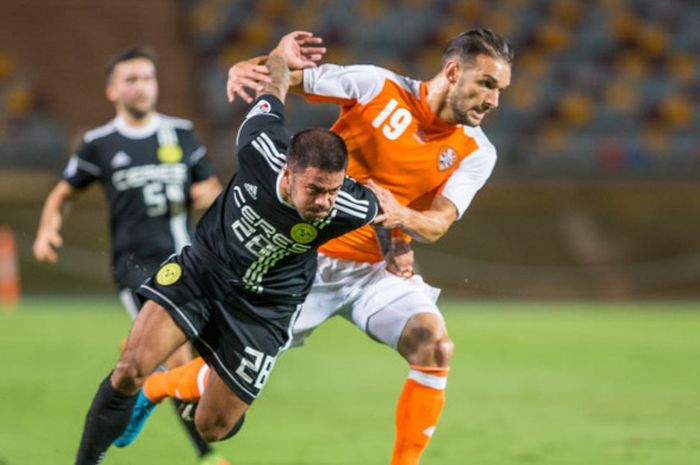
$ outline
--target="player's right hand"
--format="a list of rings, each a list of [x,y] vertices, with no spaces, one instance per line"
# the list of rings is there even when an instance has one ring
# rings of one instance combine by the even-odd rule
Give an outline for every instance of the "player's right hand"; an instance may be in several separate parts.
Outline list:
[[[323,43],[323,39],[319,37],[315,37],[312,32],[304,31],[294,31],[282,37],[275,49],[269,54],[274,54],[279,56],[285,60],[290,70],[299,70],[316,66],[316,62],[320,61],[323,56],[326,52],[326,47],[317,46]]]
[[[403,206],[398,201],[389,190],[377,184],[371,179],[367,181],[366,186],[373,191],[379,201],[381,209],[381,213],[376,216],[372,224],[387,228],[401,227],[407,216],[410,210]]]
[[[393,274],[403,278],[408,278],[413,277],[414,271],[413,267],[415,260],[414,252],[409,242],[401,238],[394,237],[396,238],[392,238],[392,246],[390,251],[385,258],[387,265],[387,270]]]
[[[41,262],[45,262],[53,264],[58,261],[58,255],[54,248],[60,248],[63,244],[63,240],[61,236],[58,232],[49,230],[40,230],[38,233],[33,246],[33,253],[36,259]]]

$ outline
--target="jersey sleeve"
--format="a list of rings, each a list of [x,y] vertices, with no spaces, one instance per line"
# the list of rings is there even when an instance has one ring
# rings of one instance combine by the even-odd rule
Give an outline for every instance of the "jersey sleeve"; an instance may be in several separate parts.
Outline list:
[[[197,182],[205,180],[215,175],[214,169],[207,156],[207,151],[206,146],[202,145],[195,133],[193,131],[191,135],[193,140],[195,149],[194,149],[189,157],[188,162],[189,169],[191,170],[191,177],[193,182]]]
[[[386,79],[401,80],[406,79],[385,69],[369,65],[342,66],[330,64],[325,64],[315,68],[308,68],[303,70],[303,87],[307,100],[312,101],[330,102],[342,105],[352,105],[356,103],[366,103],[378,95],[384,86]]]
[[[102,178],[103,171],[99,163],[98,153],[93,143],[84,141],[75,153],[71,157],[63,172],[63,179],[76,188],[80,189],[84,188],[94,181]]]
[[[379,212],[379,202],[376,196],[370,189],[351,178],[347,177],[342,190],[339,193],[335,203],[335,208],[351,218],[355,227],[359,227],[368,224],[373,221]]]
[[[483,186],[490,176],[496,163],[497,155],[494,147],[479,128],[471,128],[470,132],[478,144],[478,148],[468,156],[462,160],[460,164],[444,184],[441,194],[456,206],[459,220],[471,203],[476,194]]]
[[[263,95],[257,99],[247,114],[245,119],[241,125],[236,139],[236,143],[239,149],[258,139],[263,132],[272,140],[281,145],[287,146],[289,142],[289,137],[285,125],[284,105],[277,97],[270,95]]]

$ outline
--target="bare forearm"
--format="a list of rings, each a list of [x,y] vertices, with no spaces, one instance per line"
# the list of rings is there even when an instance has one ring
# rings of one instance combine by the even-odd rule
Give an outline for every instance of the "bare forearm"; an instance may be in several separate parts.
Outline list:
[[[266,65],[270,71],[269,75],[271,82],[264,84],[262,90],[258,91],[257,96],[266,95],[273,95],[283,102],[284,102],[290,85],[290,74],[289,69],[284,59],[278,56],[271,54],[268,58]]]
[[[70,208],[70,203],[73,193],[72,188],[64,182],[60,182],[48,195],[42,210],[39,226],[39,230],[44,229],[59,232],[61,228]]]
[[[219,181],[216,177],[213,176],[205,180],[195,183],[192,185],[190,190],[194,209],[199,210],[207,209],[214,201],[221,191],[222,187]]]
[[[420,212],[404,206],[404,218],[400,226],[404,230],[416,239],[425,242],[433,243],[442,237],[448,230],[452,222],[445,218],[445,215],[440,212],[429,211]]]

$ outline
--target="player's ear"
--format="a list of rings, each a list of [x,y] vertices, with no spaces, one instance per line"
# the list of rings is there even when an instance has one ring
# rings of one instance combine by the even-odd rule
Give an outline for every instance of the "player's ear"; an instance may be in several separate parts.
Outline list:
[[[112,103],[114,103],[117,99],[116,91],[114,87],[111,82],[108,82],[105,89],[105,95],[108,101]]]
[[[287,182],[291,184],[292,178],[292,172],[288,165],[285,165],[283,168],[283,179]]]
[[[443,68],[443,72],[446,78],[450,84],[454,84],[458,81],[460,69],[460,63],[456,60],[447,60]]]

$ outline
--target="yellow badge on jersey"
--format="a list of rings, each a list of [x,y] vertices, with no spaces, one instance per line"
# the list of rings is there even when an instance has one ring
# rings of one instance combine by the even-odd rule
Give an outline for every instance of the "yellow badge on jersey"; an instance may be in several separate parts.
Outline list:
[[[182,148],[178,145],[163,145],[158,148],[157,156],[160,162],[165,163],[177,163],[181,161],[183,157],[183,153]]]
[[[164,286],[169,286],[175,283],[179,280],[182,275],[182,268],[179,264],[175,263],[168,263],[161,268],[158,272],[156,276],[156,281],[159,285]]]
[[[291,229],[291,235],[292,239],[299,243],[304,244],[310,243],[317,237],[318,233],[317,229],[314,226],[307,223],[299,223],[294,225]]]

